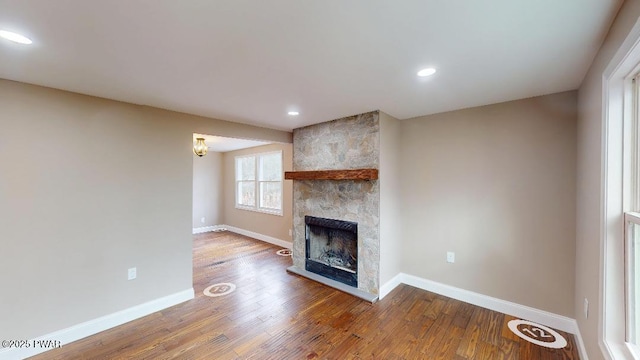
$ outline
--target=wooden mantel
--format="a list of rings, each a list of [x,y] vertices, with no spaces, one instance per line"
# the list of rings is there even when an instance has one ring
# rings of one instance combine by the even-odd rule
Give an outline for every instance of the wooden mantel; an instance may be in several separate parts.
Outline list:
[[[288,180],[378,180],[378,169],[354,169],[352,170],[328,170],[306,171],[289,171],[284,173],[284,178]]]

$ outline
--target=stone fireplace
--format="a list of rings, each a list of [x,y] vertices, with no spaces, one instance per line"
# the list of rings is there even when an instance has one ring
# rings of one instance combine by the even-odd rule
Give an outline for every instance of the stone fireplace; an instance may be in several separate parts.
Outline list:
[[[379,289],[380,249],[380,223],[379,218],[380,188],[376,173],[379,166],[379,112],[375,111],[296,129],[293,132],[293,171],[300,172],[331,170],[376,169],[375,180],[345,179],[334,180],[318,179],[293,180],[294,202],[293,266],[288,271],[308,277],[373,302],[377,299]],[[312,258],[315,250],[335,253],[319,261],[313,260],[311,267],[324,262],[332,271],[343,270],[339,276],[319,275],[308,267],[307,246],[307,230],[311,237],[325,237],[315,245],[317,249],[310,249]],[[316,225],[304,221],[309,218],[322,218],[355,224],[356,231],[346,237],[346,231],[318,230]],[[350,279],[334,280],[347,274]],[[353,243],[347,244],[345,238],[349,238]]]

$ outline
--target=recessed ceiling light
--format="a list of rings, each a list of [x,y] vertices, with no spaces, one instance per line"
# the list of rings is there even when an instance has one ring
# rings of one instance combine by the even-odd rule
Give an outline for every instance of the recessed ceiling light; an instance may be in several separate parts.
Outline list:
[[[420,70],[417,74],[418,76],[423,77],[430,76],[436,73],[436,69],[434,68],[427,68]]]
[[[288,115],[292,116],[296,116],[299,115],[299,112],[295,111],[290,111],[289,110]]]
[[[4,38],[11,41],[22,44],[32,44],[32,40],[22,35],[12,32],[4,30],[0,30],[0,37]]]

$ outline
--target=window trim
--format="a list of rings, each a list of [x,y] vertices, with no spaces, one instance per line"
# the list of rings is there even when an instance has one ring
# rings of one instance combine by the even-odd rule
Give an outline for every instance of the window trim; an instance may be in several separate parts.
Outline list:
[[[618,266],[625,259],[625,227],[624,212],[630,210],[629,195],[626,200],[623,194],[629,194],[631,174],[629,150],[628,127],[633,110],[631,98],[632,75],[636,74],[640,60],[640,18],[607,66],[602,76],[602,108],[603,112],[602,133],[601,191],[601,224],[600,243],[601,255],[600,278],[600,298],[598,330],[599,345],[603,354],[608,359],[625,359],[632,358],[640,359],[627,341],[627,313],[626,266]]]
[[[640,213],[636,212],[625,212],[624,216],[625,260],[625,315],[626,319],[625,340],[631,351],[638,357],[640,354],[640,344],[632,344],[630,339],[632,335],[632,331],[635,330],[636,332],[640,329],[632,329],[631,321],[635,319],[634,313],[639,309],[632,309],[631,305],[634,301],[633,295],[631,291],[628,291],[631,289],[633,277],[630,275],[633,269],[630,265],[633,257],[632,245],[634,232],[632,229],[634,224],[640,226]],[[639,288],[635,290],[640,290]]]
[[[234,193],[235,209],[250,211],[261,213],[280,216],[284,216],[284,180],[283,173],[282,173],[279,181],[272,181],[260,180],[260,160],[262,156],[277,154],[280,156],[281,169],[284,169],[284,165],[283,150],[275,150],[234,156]],[[261,207],[261,195],[260,184],[263,183],[280,183],[281,192],[280,203],[280,209],[274,209]],[[254,206],[243,205],[238,203],[238,184],[243,181],[253,181],[255,185],[255,191],[256,197]],[[255,180],[238,180],[237,164],[239,158],[248,158],[250,157],[254,157],[255,175]]]
[[[639,200],[640,188],[638,181],[639,162],[640,158],[638,142],[640,138],[638,132],[640,124],[640,62],[633,71],[635,75],[625,80],[625,96],[623,130],[623,184],[622,189],[624,217],[623,223],[624,249],[624,277],[625,341],[629,349],[636,359],[640,359],[640,344],[631,343],[632,338],[638,338],[634,334],[640,330],[635,328],[637,322],[635,318],[638,312],[633,305],[640,289],[635,287],[633,283],[637,280],[632,273],[634,269],[638,264],[634,264],[635,254],[636,249],[633,245],[635,234],[633,228],[634,224],[640,226]]]

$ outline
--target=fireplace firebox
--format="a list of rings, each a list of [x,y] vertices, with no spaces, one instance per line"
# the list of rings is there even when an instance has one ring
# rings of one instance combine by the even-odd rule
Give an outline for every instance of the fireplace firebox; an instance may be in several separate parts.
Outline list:
[[[309,216],[305,216],[306,261],[305,266],[306,270],[357,288],[358,248],[357,222],[353,222]]]

